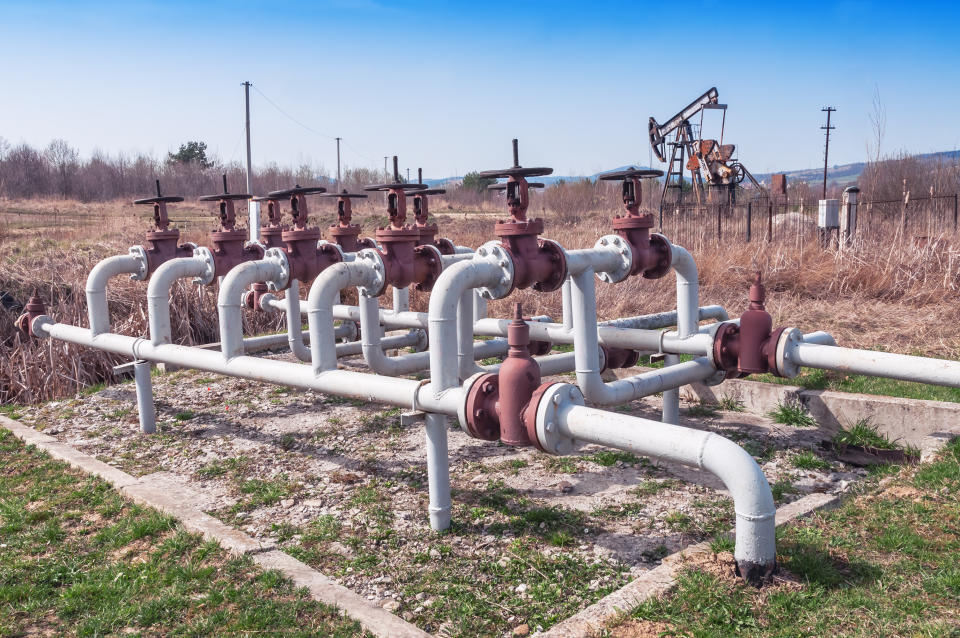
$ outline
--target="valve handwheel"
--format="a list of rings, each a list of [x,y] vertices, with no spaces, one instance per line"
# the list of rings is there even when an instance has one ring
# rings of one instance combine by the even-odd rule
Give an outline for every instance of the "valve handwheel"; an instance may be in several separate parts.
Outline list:
[[[291,213],[296,229],[301,230],[305,229],[308,219],[308,211],[306,203],[306,195],[322,194],[326,192],[326,188],[318,186],[304,187],[297,184],[291,188],[268,192],[267,198],[290,198]]]
[[[514,223],[526,223],[526,214],[529,203],[528,190],[530,186],[525,178],[529,177],[550,175],[554,170],[550,167],[523,167],[519,165],[518,146],[518,141],[515,137],[512,141],[514,166],[506,169],[500,169],[481,171],[479,175],[485,178],[504,178],[508,180],[504,185],[507,195],[507,206]]]
[[[175,203],[184,201],[184,198],[180,196],[163,196],[161,192],[160,184],[159,180],[156,180],[156,185],[157,195],[154,197],[137,199],[132,202],[136,205],[154,205],[154,220],[157,231],[167,231],[170,221],[167,215],[166,206],[167,203]]]

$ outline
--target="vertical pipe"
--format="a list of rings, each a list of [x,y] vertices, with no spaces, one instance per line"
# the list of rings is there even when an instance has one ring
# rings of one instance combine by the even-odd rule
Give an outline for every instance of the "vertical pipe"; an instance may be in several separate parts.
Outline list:
[[[672,258],[671,265],[676,275],[677,297],[677,335],[681,340],[697,333],[699,321],[699,293],[698,272],[695,261],[687,250],[677,245],[671,245]],[[677,425],[679,418],[679,389],[663,391],[663,422]],[[664,360],[664,366],[677,365],[680,361],[679,355],[667,354]]]
[[[479,291],[474,290],[474,295],[473,317],[475,322],[487,317],[487,299],[480,294]]]
[[[752,234],[752,202],[748,202],[747,207],[747,217],[746,240],[747,243],[751,242]]]
[[[679,421],[679,388],[675,388],[662,391],[662,400],[663,404],[662,415],[662,422],[676,425]],[[666,354],[664,360],[664,367],[675,365],[680,362],[679,356],[675,354]]]
[[[477,366],[473,354],[473,319],[474,312],[473,308],[474,290],[468,289],[461,294],[457,312],[458,365],[458,377],[461,382],[476,372]]]
[[[445,530],[449,528],[451,521],[451,495],[450,488],[446,417],[442,414],[428,413],[425,420],[430,525],[433,530]]]
[[[772,242],[773,236],[773,205],[771,201],[768,208],[768,217],[767,238],[767,242]]]
[[[568,331],[572,331],[573,327],[573,313],[571,297],[571,279],[568,277],[564,282],[562,286],[562,318],[564,330]]]
[[[140,427],[142,434],[153,434],[156,430],[155,408],[153,397],[151,373],[151,365],[149,361],[141,360],[135,360],[133,365],[136,390],[136,397],[139,416]]]

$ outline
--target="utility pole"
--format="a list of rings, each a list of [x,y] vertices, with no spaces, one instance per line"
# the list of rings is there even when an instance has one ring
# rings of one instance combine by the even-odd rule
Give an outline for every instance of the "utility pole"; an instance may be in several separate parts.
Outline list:
[[[250,124],[250,113],[249,90],[251,83],[247,81],[243,82],[245,97],[245,121],[246,143],[246,164],[247,168],[246,177],[246,193],[251,193],[251,147]]]
[[[410,181],[410,169],[408,168],[406,169],[407,179],[407,183],[411,182]]]
[[[245,123],[246,145],[246,193],[252,194],[252,172],[251,149],[250,118],[250,112],[249,91],[251,83],[248,81],[243,82],[245,97]],[[255,202],[250,202],[248,207],[249,229],[249,239],[252,241],[258,241],[260,237],[260,218],[259,203]]]
[[[384,156],[384,173],[383,171],[385,182],[389,182],[389,176],[387,166],[388,156]]]
[[[341,189],[341,175],[340,152],[340,145],[341,137],[336,137],[337,155],[337,176],[336,189],[339,193]]]
[[[833,113],[837,110],[833,107],[826,107],[821,110],[827,113],[827,121],[826,126],[822,126],[821,129],[826,131],[824,159],[823,186],[823,190],[822,199],[826,199],[827,189],[828,154],[829,148],[830,131],[836,128],[830,124],[832,111]]]

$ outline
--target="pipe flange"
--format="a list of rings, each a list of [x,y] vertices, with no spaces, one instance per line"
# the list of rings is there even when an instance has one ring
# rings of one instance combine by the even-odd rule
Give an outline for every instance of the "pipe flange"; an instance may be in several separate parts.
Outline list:
[[[386,290],[385,266],[379,251],[380,250],[367,248],[361,250],[356,253],[356,260],[364,261],[370,264],[373,275],[373,281],[368,285],[358,286],[358,291],[363,295],[369,297],[378,297]]]
[[[656,251],[658,259],[656,265],[648,269],[643,272],[643,277],[647,279],[657,279],[663,277],[670,271],[672,264],[672,246],[669,240],[663,235],[655,233],[650,236],[650,245]]]
[[[494,240],[486,243],[477,249],[475,259],[492,263],[502,270],[500,281],[496,286],[479,288],[480,295],[487,300],[505,298],[513,290],[514,274],[514,266],[513,259],[509,251],[498,241]]]
[[[141,245],[136,245],[129,248],[129,252],[130,256],[138,260],[138,271],[134,273],[130,274],[130,279],[136,281],[143,281],[148,277],[149,271],[149,264],[146,250]]]
[[[36,317],[34,319],[30,324],[29,328],[30,328],[29,332],[35,337],[40,338],[49,338],[50,336],[47,332],[40,329],[44,326],[55,325],[55,321],[49,316],[44,314]]]
[[[581,406],[585,404],[583,394],[576,386],[565,383],[554,383],[545,388],[541,387],[535,394],[540,394],[539,402],[536,409],[536,437],[530,437],[538,443],[537,447],[550,454],[559,455],[570,454],[582,446],[582,442],[561,433],[560,422],[559,418],[565,410],[573,406]]]
[[[495,401],[499,388],[499,378],[498,374],[479,373],[470,377],[464,385],[464,400],[458,408],[458,418],[461,429],[471,437],[494,442],[500,438],[500,426],[498,417],[490,404]]]
[[[566,254],[563,248],[556,241],[543,238],[539,238],[538,243],[540,250],[550,255],[550,259],[554,266],[554,269],[547,280],[534,283],[532,287],[539,292],[551,292],[559,289],[563,284],[567,277],[568,273]]]
[[[260,296],[260,307],[257,309],[272,314],[279,311],[270,304],[278,298],[274,294],[270,293],[266,293]]]
[[[436,246],[428,244],[423,244],[414,248],[414,255],[422,257],[426,252],[430,255],[426,257],[429,269],[424,280],[415,284],[415,289],[422,292],[430,292],[437,279],[443,271],[443,267],[442,254]]]
[[[423,352],[429,349],[429,338],[427,330],[423,329],[415,329],[418,338],[417,343],[413,345],[416,352]]]
[[[348,320],[341,321],[341,325],[349,327],[349,329],[346,335],[341,338],[343,342],[348,342],[355,341],[359,339],[359,326],[356,322]]]
[[[342,262],[346,260],[346,254],[338,243],[320,239],[317,243],[317,249],[322,252],[331,250],[335,250],[339,255],[339,261]]]
[[[204,270],[203,274],[194,278],[193,283],[199,285],[208,285],[212,283],[215,277],[215,263],[213,254],[207,247],[201,246],[194,249],[193,256],[196,259],[201,259],[204,263]]]
[[[794,328],[785,328],[781,334],[776,347],[776,371],[780,376],[788,378],[794,378],[800,373],[800,366],[790,360],[790,354],[796,346],[803,342],[803,337],[802,332],[798,329]]]
[[[263,259],[272,262],[279,266],[280,270],[280,274],[276,279],[265,282],[269,290],[274,291],[284,290],[288,285],[290,278],[290,266],[286,254],[282,249],[274,247],[266,250]]]
[[[608,271],[600,271],[595,274],[603,283],[618,283],[629,277],[632,269],[633,257],[633,252],[630,243],[622,238],[617,234],[602,236],[595,244],[594,248],[598,250],[604,250],[615,252],[619,259],[619,263],[616,269]]]
[[[739,360],[738,354],[735,345],[738,339],[740,329],[738,325],[732,322],[725,322],[720,324],[715,334],[712,351],[713,362],[715,368],[729,372],[734,372],[738,370]]]

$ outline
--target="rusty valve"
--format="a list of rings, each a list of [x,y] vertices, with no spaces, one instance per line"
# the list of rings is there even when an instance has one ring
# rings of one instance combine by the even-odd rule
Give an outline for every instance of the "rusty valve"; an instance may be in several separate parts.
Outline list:
[[[532,287],[539,292],[549,292],[559,289],[568,274],[564,250],[556,243],[539,237],[544,228],[543,220],[539,218],[528,220],[526,216],[529,200],[529,184],[525,178],[552,174],[553,169],[544,167],[521,167],[519,163],[517,138],[512,140],[514,166],[504,169],[483,171],[478,174],[484,178],[508,178],[502,187],[506,190],[507,207],[512,219],[495,223],[495,232],[504,248],[512,257],[514,271],[511,290]]]
[[[450,239],[443,238],[437,239],[436,236],[439,231],[437,223],[429,223],[429,213],[428,196],[444,194],[446,189],[434,188],[435,189],[425,188],[421,190],[412,191],[415,226],[419,233],[418,245],[430,245],[435,247],[444,255],[451,255],[455,253],[455,246]],[[418,183],[423,185],[422,176],[422,169],[418,167]]]
[[[263,248],[254,244],[246,245],[247,232],[236,227],[235,202],[249,200],[252,196],[248,194],[232,194],[228,192],[226,175],[221,176],[223,181],[223,193],[199,197],[199,201],[218,201],[218,214],[221,227],[210,232],[209,237],[213,247],[212,252],[214,259],[214,273],[216,277],[224,276],[234,267],[245,262],[263,258]]]
[[[283,231],[289,228],[282,223],[282,214],[279,198],[268,196],[254,197],[251,201],[258,202],[266,202],[267,212],[267,224],[261,227],[260,234],[263,244],[268,248],[283,248],[284,245],[281,236]]]
[[[338,223],[328,228],[328,233],[344,252],[353,253],[363,248],[375,248],[375,243],[371,238],[358,239],[362,228],[357,224],[352,224],[352,199],[358,199],[367,198],[367,194],[351,193],[345,189],[338,193],[324,193],[319,196],[328,198],[337,197]]]
[[[769,372],[777,376],[784,376],[777,367],[777,347],[781,336],[787,328],[772,329],[772,317],[765,309],[765,289],[762,283],[762,274],[758,271],[750,288],[748,309],[742,314],[739,327],[733,323],[724,323],[720,325],[714,337],[713,353],[717,368],[727,372],[727,379],[750,374]]]
[[[193,256],[193,246],[179,243],[180,234],[178,229],[169,228],[170,222],[167,211],[167,204],[185,201],[183,197],[177,196],[165,196],[161,194],[160,181],[156,180],[157,195],[153,197],[134,200],[135,205],[153,205],[155,229],[145,234],[145,246],[142,253],[146,255],[147,270],[143,278],[147,278],[161,265],[167,261],[176,258]]]
[[[33,332],[33,321],[40,316],[46,314],[46,308],[44,303],[40,297],[32,294],[24,308],[25,312],[19,316],[15,322],[16,327],[23,333],[32,337],[37,337]]]
[[[642,179],[659,177],[663,175],[662,171],[630,168],[601,174],[598,179],[608,181],[621,181],[621,189],[626,215],[613,218],[613,226],[616,233],[630,244],[632,255],[630,275],[641,275],[649,279],[659,278],[669,272],[671,261],[670,242],[660,234],[649,234],[654,222],[652,213],[640,213],[640,207],[642,200]]]
[[[284,245],[283,251],[287,258],[290,270],[287,283],[295,279],[304,282],[311,281],[327,267],[342,260],[342,252],[332,244],[319,244],[323,232],[317,227],[308,227],[309,213],[306,196],[323,193],[327,190],[322,187],[303,187],[298,184],[291,188],[271,192],[266,196],[277,200],[289,198],[294,227],[281,231],[281,239]]]
[[[402,289],[414,283],[417,290],[430,291],[442,270],[442,263],[440,251],[434,245],[418,245],[421,233],[416,227],[406,225],[406,192],[421,191],[427,189],[424,184],[400,182],[398,170],[398,158],[394,155],[393,160],[395,182],[385,184],[366,185],[363,190],[387,192],[387,212],[390,219],[389,226],[376,230],[376,242],[381,246],[380,254],[385,270],[385,284],[380,294],[384,292],[388,284]]]
[[[510,347],[507,356],[498,373],[481,375],[472,384],[468,392],[464,410],[467,430],[472,436],[486,440],[500,440],[508,446],[526,446],[531,444],[527,423],[531,418],[528,414],[530,405],[536,405],[531,399],[541,382],[541,374],[539,364],[531,358],[530,349],[529,327],[523,318],[522,304],[516,303],[514,320],[508,325],[508,342]]]

